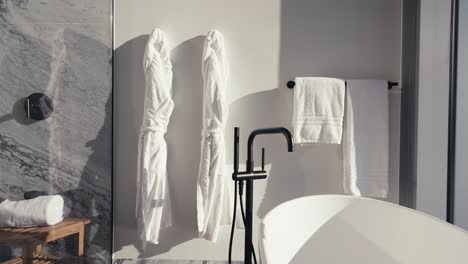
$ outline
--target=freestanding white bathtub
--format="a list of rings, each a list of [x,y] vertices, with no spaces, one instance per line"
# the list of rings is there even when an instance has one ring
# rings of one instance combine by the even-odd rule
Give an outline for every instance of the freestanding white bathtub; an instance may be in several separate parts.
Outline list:
[[[463,230],[420,212],[393,204],[372,199],[337,195],[322,195],[301,198],[289,201],[278,206],[266,215],[262,223],[260,242],[260,256],[263,264],[309,263],[326,264],[401,264],[468,264],[468,233]]]

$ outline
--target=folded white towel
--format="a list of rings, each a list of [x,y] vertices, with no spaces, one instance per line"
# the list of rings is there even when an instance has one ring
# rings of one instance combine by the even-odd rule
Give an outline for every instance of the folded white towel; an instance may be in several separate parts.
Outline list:
[[[19,201],[14,201],[6,200],[0,203],[0,226],[5,227],[23,227],[40,226],[57,224],[63,220],[64,206],[64,199],[59,195],[51,195],[47,196],[40,196],[34,199]]]
[[[388,96],[387,81],[377,80],[347,80],[346,107],[346,113],[343,138],[343,156],[344,188],[346,193],[358,196],[367,196],[383,198],[387,197],[389,168],[388,162],[389,154],[389,132]]]
[[[344,111],[345,83],[343,80],[330,78],[316,77],[299,77],[295,79],[296,85],[294,91],[294,108],[292,121],[294,142],[297,144],[318,143],[341,144],[342,135]]]

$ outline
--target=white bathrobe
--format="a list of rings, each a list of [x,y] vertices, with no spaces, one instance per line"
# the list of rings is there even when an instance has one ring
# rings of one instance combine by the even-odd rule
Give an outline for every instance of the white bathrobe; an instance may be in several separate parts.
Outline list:
[[[216,241],[218,236],[220,226],[224,224],[229,224],[231,220],[232,208],[231,197],[229,185],[230,181],[229,173],[226,173],[225,166],[225,153],[224,130],[228,115],[228,107],[225,102],[225,91],[227,83],[227,63],[224,46],[224,39],[221,33],[217,31],[210,31],[206,37],[203,55],[202,70],[204,83],[203,90],[203,126],[201,148],[201,157],[199,169],[197,188],[197,200],[198,228],[201,237],[211,241]]]
[[[170,61],[170,52],[165,34],[160,29],[155,29],[149,37],[143,60],[143,67],[145,75],[146,87],[143,118],[140,133],[139,142],[137,184],[136,214],[138,221],[138,232],[144,248],[147,242],[155,244],[159,243],[159,234],[161,229],[170,226],[172,222],[171,204],[167,184],[167,170],[166,166],[167,156],[167,147],[164,135],[167,130],[167,126],[174,107],[174,103],[171,97],[172,81],[172,65]]]

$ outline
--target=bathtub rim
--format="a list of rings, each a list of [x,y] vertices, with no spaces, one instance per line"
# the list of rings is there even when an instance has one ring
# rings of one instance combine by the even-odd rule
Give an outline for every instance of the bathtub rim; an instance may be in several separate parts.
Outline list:
[[[373,198],[367,197],[346,195],[342,194],[322,194],[318,195],[312,195],[296,198],[282,203],[278,205],[269,211],[263,218],[260,222],[260,225],[263,226],[265,221],[271,217],[277,211],[286,206],[290,204],[301,200],[314,199],[324,198],[331,197],[349,200],[365,200],[373,202],[379,204],[379,203],[386,206],[391,206],[394,208],[402,209],[414,214],[427,217],[438,222],[446,225],[446,226],[462,232],[468,236],[468,230],[466,230],[453,224],[441,219],[424,212],[420,211],[393,203]],[[259,239],[264,239],[263,237],[259,237]]]

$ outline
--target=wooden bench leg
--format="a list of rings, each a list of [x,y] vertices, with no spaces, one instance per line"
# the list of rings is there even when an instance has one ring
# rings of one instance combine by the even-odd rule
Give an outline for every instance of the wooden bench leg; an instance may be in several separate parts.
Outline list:
[[[33,255],[35,251],[35,247],[34,246],[30,244],[27,244],[23,246],[22,250],[22,254],[23,264],[33,264]]]
[[[40,244],[36,246],[34,250],[34,253],[38,255],[41,255],[42,253],[42,244]]]
[[[40,244],[36,245],[32,244],[24,244],[22,248],[22,253],[23,263],[26,264],[31,264],[33,263],[34,255],[37,255],[35,256],[42,254],[42,245]]]
[[[84,225],[82,225],[79,229],[79,231],[77,235],[77,256],[81,257],[82,256],[84,255]]]

